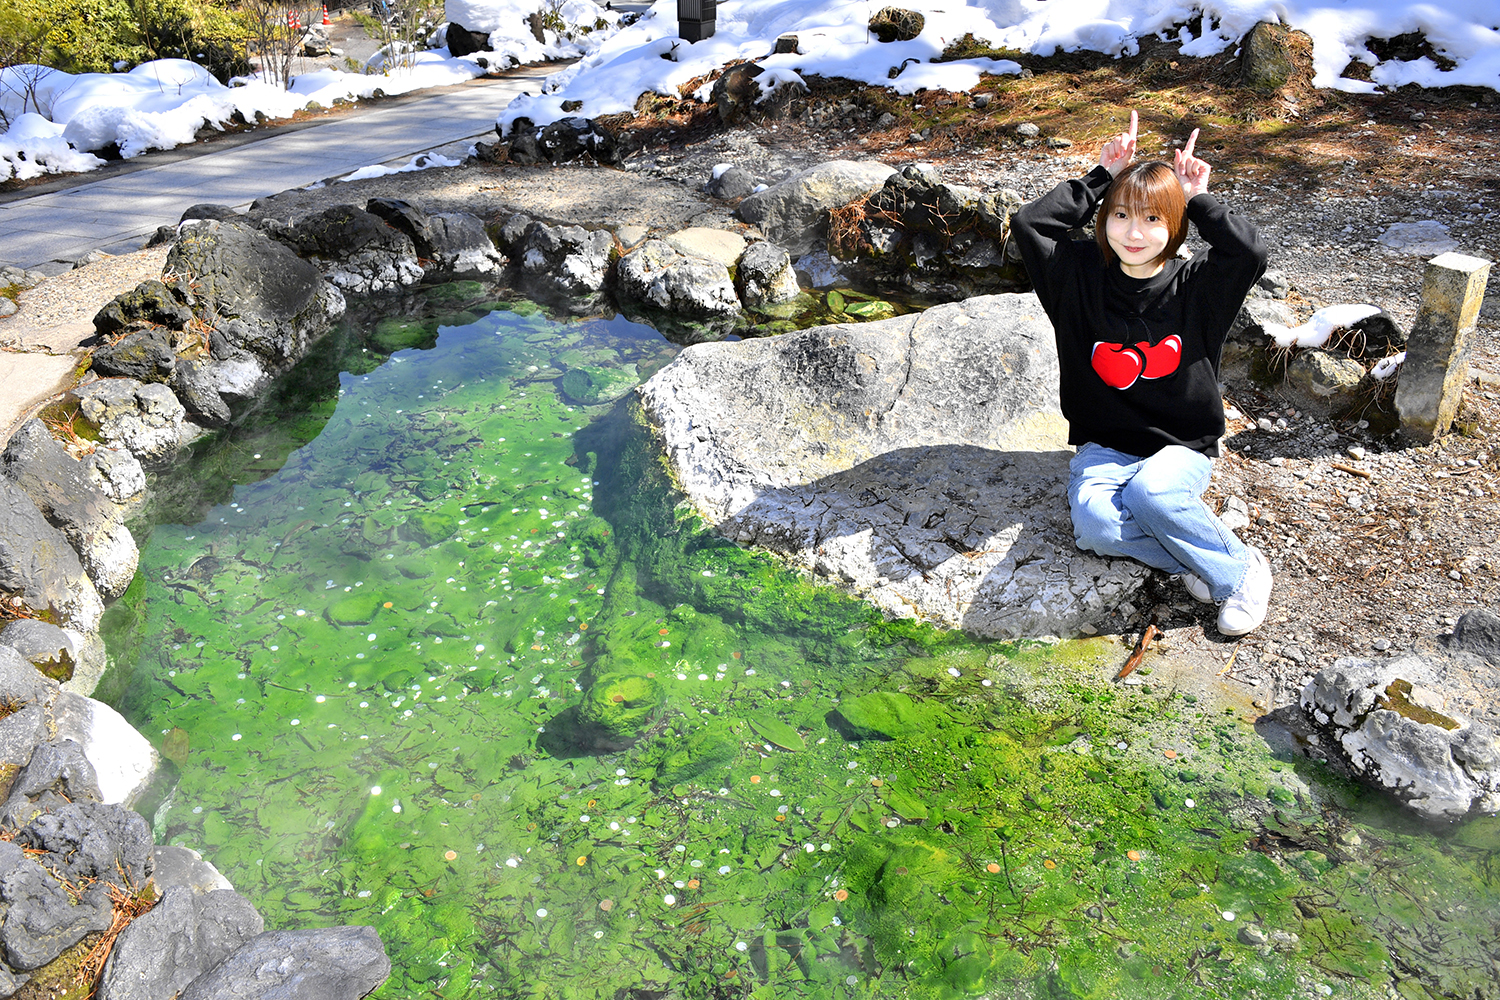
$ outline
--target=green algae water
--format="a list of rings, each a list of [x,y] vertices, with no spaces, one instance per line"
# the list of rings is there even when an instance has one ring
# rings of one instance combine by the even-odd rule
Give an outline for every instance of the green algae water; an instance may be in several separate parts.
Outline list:
[[[192,477],[163,482],[136,584],[108,616],[112,669],[101,687],[166,757],[160,791],[142,806],[159,839],[203,851],[276,928],[368,923],[379,931],[395,967],[377,998],[932,997],[1500,997],[1495,821],[1434,832],[1295,755],[1275,753],[1246,721],[1171,690],[1107,685],[1123,653],[1117,644],[994,644],[880,617],[864,605],[709,534],[675,498],[629,400],[608,401],[670,360],[677,349],[626,321],[552,322],[528,303],[483,305],[445,319],[432,313],[475,291],[452,287],[431,292],[427,313],[332,334],[281,387],[280,408],[197,448]]]

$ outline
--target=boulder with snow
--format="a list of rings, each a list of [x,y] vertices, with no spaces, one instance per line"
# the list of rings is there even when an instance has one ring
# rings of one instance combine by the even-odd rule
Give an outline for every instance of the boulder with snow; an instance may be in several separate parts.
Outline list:
[[[1080,552],[1074,544],[1065,494],[1069,454],[1057,397],[1057,363],[1051,327],[1033,294],[980,297],[885,321],[821,327],[765,339],[691,346],[638,390],[646,416],[662,444],[676,481],[707,522],[728,538],[771,550],[824,577],[846,584],[894,616],[917,615],[984,636],[1073,635],[1093,629],[1143,584],[1149,571],[1139,564]]]
[[[888,6],[881,9],[872,15],[868,23],[869,30],[883,43],[914,40],[925,27],[925,16],[918,11]]]
[[[508,145],[510,161],[522,165],[533,165],[541,163],[562,163],[585,159],[601,164],[612,165],[621,162],[623,153],[612,133],[591,119],[573,116],[562,118],[540,128],[526,118],[516,118],[508,134],[502,137]]]
[[[753,175],[743,168],[730,164],[720,164],[715,167],[704,189],[710,196],[725,200],[737,201],[746,197],[753,193],[756,183]]]
[[[1500,813],[1500,746],[1492,729],[1449,709],[1444,689],[1443,663],[1414,651],[1379,661],[1344,656],[1316,674],[1301,691],[1300,707],[1335,755],[1330,762],[1343,767],[1364,782],[1387,791],[1408,808],[1429,819],[1455,821],[1472,813]]]
[[[835,160],[822,163],[794,175],[765,190],[747,197],[736,207],[735,214],[741,220],[757,227],[770,239],[797,256],[821,248],[828,236],[828,212],[863,198],[878,190],[895,170],[890,166],[872,161]]]

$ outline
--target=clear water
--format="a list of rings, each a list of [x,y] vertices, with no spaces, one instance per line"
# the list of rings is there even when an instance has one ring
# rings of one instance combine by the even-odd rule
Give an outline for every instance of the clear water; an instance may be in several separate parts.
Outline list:
[[[203,850],[275,928],[355,923],[377,927],[396,967],[377,997],[1087,997],[1500,996],[1495,821],[1430,831],[1300,759],[1279,759],[1245,721],[1171,691],[1108,687],[1122,651],[1106,642],[1046,646],[982,643],[908,623],[884,623],[865,606],[707,534],[676,502],[629,402],[585,407],[561,395],[559,376],[576,367],[644,379],[677,351],[649,329],[618,321],[554,323],[525,304],[428,323],[436,345],[384,358],[351,329],[330,338],[286,384],[278,411],[199,448],[192,477],[164,483],[137,582],[108,618],[113,667],[101,690],[173,760],[149,812],[159,839]],[[642,705],[639,740],[623,749],[585,722]]]

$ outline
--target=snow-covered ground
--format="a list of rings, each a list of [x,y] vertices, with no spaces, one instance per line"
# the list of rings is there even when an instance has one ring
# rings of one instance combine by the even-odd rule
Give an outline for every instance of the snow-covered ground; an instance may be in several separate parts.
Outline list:
[[[336,100],[356,100],[466,82],[489,71],[478,62],[481,58],[492,67],[582,57],[602,43],[615,31],[620,17],[587,0],[565,0],[559,12],[564,22],[590,31],[544,32],[546,42],[537,41],[526,24],[527,15],[552,8],[548,0],[451,0],[449,18],[472,29],[490,32],[490,50],[454,59],[445,47],[417,53],[400,66],[384,66],[378,53],[365,74],[328,69],[297,76],[288,91],[254,78],[235,79],[227,86],[193,62],[161,59],[121,73],[75,75],[40,66],[24,65],[0,68],[0,111],[12,127],[0,135],[0,180],[96,169],[106,161],[92,154],[113,144],[126,159],[150,149],[168,149],[194,141],[195,134],[204,127],[222,128],[234,120],[285,119],[312,104],[330,108]]]
[[[519,116],[541,125],[563,116],[564,101],[582,101],[582,109],[571,113],[590,117],[631,110],[641,93],[676,95],[682,85],[719,67],[755,58],[767,72],[759,78],[765,95],[802,74],[842,77],[908,94],[923,89],[971,90],[983,74],[1018,73],[1016,63],[983,59],[933,64],[931,59],[968,32],[999,47],[1047,56],[1059,50],[1090,50],[1115,55],[1134,55],[1141,38],[1154,35],[1182,43],[1183,54],[1202,58],[1232,49],[1258,21],[1283,21],[1313,37],[1315,85],[1360,93],[1412,83],[1427,87],[1467,84],[1500,89],[1500,5],[1494,0],[1447,0],[1443,4],[1388,0],[968,0],[901,0],[895,5],[925,14],[922,33],[912,41],[881,43],[866,29],[870,18],[886,0],[721,0],[714,37],[692,44],[677,39],[676,0],[659,0],[642,20],[621,31],[580,62],[549,78],[543,96],[517,98],[498,118],[505,130]],[[1428,58],[1378,63],[1365,41],[1420,31],[1438,53],[1457,64],[1445,71]],[[1372,64],[1371,81],[1340,78],[1352,58]],[[768,56],[777,35],[796,34],[800,52]],[[1186,25],[1198,21],[1197,34]]]
[[[0,138],[0,179],[96,168],[103,162],[90,153],[116,143],[124,156],[188,143],[203,126],[222,127],[235,116],[285,118],[301,108],[455,83],[484,73],[476,58],[507,56],[521,63],[577,56],[581,61],[549,78],[543,95],[515,99],[498,117],[503,129],[522,115],[541,125],[572,113],[590,117],[631,110],[642,93],[676,94],[688,82],[727,64],[756,59],[766,71],[759,79],[765,95],[805,74],[841,77],[910,94],[922,89],[970,90],[984,74],[1018,73],[1016,62],[986,59],[933,63],[950,43],[970,33],[997,46],[1045,56],[1059,50],[1092,50],[1114,55],[1133,55],[1141,38],[1153,35],[1180,42],[1186,56],[1209,56],[1233,48],[1258,20],[1281,20],[1312,35],[1315,85],[1360,93],[1412,83],[1429,87],[1465,84],[1500,89],[1500,7],[1495,0],[1447,0],[1442,4],[1387,0],[968,0],[900,0],[898,5],[924,13],[924,30],[912,41],[881,43],[868,31],[869,18],[886,0],[721,0],[715,36],[693,44],[677,39],[676,0],[660,0],[638,23],[617,31],[619,16],[588,0],[562,0],[559,12],[569,24],[603,27],[568,39],[549,31],[546,44],[537,42],[525,24],[528,13],[551,11],[554,0],[446,0],[446,19],[490,34],[493,52],[453,59],[445,48],[419,53],[414,65],[371,75],[326,70],[298,76],[288,93],[251,78],[226,87],[195,65],[175,59],[147,64],[125,73],[73,75],[26,65],[0,70],[0,109],[13,124]],[[1365,42],[1418,31],[1452,67],[1443,70],[1431,59],[1377,61]],[[1370,82],[1339,76],[1352,58],[1371,64]],[[768,56],[776,37],[796,33],[800,51]],[[582,109],[564,112],[562,105],[580,101]]]

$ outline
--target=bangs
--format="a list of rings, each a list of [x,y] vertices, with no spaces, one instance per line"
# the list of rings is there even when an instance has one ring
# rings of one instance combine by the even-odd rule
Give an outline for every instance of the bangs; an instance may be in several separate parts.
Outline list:
[[[1161,260],[1176,254],[1186,237],[1186,204],[1181,185],[1171,167],[1161,161],[1135,164],[1123,171],[1106,192],[1096,220],[1096,238],[1106,260],[1113,261],[1116,257],[1105,236],[1105,220],[1119,207],[1132,214],[1149,214],[1162,218],[1168,229],[1170,238]]]

